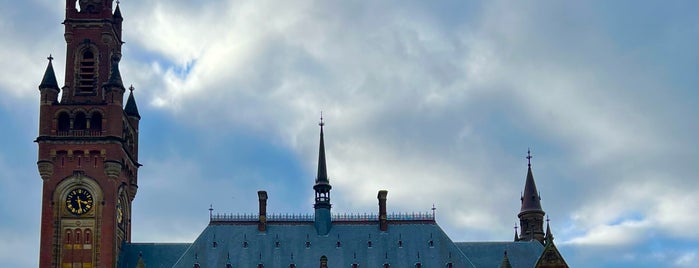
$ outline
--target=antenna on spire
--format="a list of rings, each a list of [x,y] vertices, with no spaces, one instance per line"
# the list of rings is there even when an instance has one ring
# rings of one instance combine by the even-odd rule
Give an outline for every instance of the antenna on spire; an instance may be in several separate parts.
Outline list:
[[[531,154],[531,151],[528,147],[527,155],[526,159],[528,160],[528,167],[531,167],[531,159],[533,158]]]
[[[46,58],[51,62],[54,58],[53,59],[52,54],[50,54],[49,57]]]

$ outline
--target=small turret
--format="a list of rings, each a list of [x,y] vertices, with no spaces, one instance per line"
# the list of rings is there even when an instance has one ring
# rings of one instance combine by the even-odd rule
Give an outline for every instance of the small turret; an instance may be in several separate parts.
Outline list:
[[[112,57],[111,71],[109,77],[107,81],[103,87],[106,94],[106,100],[108,103],[112,103],[121,105],[123,98],[123,94],[125,90],[119,69],[119,62],[120,58],[116,55]]]
[[[53,58],[51,55],[47,58],[49,61],[42,80],[39,86],[39,88],[41,95],[41,104],[52,104],[56,102],[60,89],[56,78],[54,69],[52,63]]]
[[[133,92],[135,88],[134,88],[132,84],[129,89],[130,92],[124,110],[127,116],[140,120],[141,119],[135,99]]]
[[[326,162],[325,158],[324,139],[323,127],[324,125],[323,119],[321,114],[321,119],[319,124],[320,128],[319,161],[318,159],[318,171],[314,186],[315,196],[315,202],[314,206],[315,210],[315,225],[318,235],[327,235],[332,225],[331,220],[331,212],[330,194],[331,186],[327,174]]]

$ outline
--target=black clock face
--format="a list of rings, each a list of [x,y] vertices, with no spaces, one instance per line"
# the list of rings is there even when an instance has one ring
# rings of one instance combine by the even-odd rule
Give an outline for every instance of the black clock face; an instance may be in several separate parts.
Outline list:
[[[77,188],[70,191],[66,199],[66,207],[68,211],[75,215],[82,215],[90,211],[93,206],[93,197],[91,193],[87,190],[83,188]]]

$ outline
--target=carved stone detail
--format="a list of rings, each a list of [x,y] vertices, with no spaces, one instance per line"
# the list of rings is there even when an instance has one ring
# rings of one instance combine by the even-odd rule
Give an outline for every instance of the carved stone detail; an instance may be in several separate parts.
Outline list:
[[[117,179],[121,174],[121,173],[123,167],[121,163],[116,161],[110,160],[106,160],[104,163],[104,169],[105,173],[109,178],[113,179]]]
[[[38,170],[40,175],[43,180],[47,180],[51,178],[54,172],[54,166],[52,162],[46,160],[42,160],[37,162],[37,164]]]

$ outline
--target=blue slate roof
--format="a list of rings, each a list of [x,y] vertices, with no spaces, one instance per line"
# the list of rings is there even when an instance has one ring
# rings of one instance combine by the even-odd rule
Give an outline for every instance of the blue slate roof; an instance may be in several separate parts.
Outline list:
[[[334,223],[328,235],[322,236],[317,235],[313,222],[291,222],[268,223],[266,232],[259,232],[256,223],[248,222],[211,223],[180,258],[173,267],[191,267],[197,262],[203,267],[225,267],[228,262],[234,267],[256,267],[260,263],[267,267],[288,267],[292,263],[299,267],[319,267],[320,258],[326,255],[329,267],[349,267],[355,262],[361,267],[380,267],[387,262],[393,267],[414,267],[418,261],[425,267],[444,267],[450,262],[456,267],[474,267],[437,224],[420,221],[389,224],[388,232],[380,232],[377,222],[356,222]]]
[[[534,267],[539,257],[543,251],[544,247],[541,243],[536,240],[531,241],[509,242],[457,242],[456,245],[473,263],[477,267],[500,267],[505,250],[507,250],[507,256],[513,268],[529,268]]]

